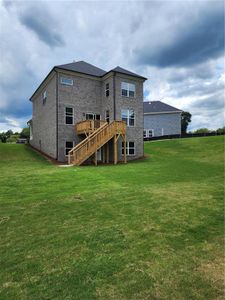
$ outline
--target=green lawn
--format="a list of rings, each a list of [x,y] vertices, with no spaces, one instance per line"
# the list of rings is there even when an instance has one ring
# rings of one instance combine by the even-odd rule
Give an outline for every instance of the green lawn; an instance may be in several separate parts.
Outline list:
[[[1,232],[0,247],[0,299],[43,299],[89,299],[116,299],[154,299],[223,299],[224,262],[223,257],[223,210],[224,206],[223,173],[223,136],[152,142],[145,142],[145,151],[149,158],[124,165],[110,166],[94,166],[63,168],[53,165],[24,145],[0,144],[0,228]]]

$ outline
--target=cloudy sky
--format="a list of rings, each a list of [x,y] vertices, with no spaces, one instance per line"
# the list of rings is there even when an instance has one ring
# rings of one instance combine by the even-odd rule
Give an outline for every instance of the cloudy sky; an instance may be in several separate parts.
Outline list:
[[[224,53],[224,2],[215,0],[177,1],[166,0],[162,1],[81,1],[0,1],[0,122],[0,131],[10,129],[16,131],[25,126],[27,121],[31,116],[31,104],[28,99],[53,66],[80,60],[84,60],[106,70],[119,66],[141,74],[149,79],[145,84],[145,100],[160,100],[184,110],[190,111],[193,116],[190,130],[202,127],[207,127],[213,129],[223,126],[224,116],[224,96],[225,76]]]

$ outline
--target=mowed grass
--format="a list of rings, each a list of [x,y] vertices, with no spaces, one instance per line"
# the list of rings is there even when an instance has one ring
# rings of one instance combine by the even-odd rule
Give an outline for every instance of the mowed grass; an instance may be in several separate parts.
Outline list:
[[[224,264],[223,243],[224,181],[223,166],[224,158],[223,137],[219,136],[145,143],[146,159],[115,166],[94,166],[63,168],[53,165],[26,146],[0,144],[0,228],[1,232],[0,249],[0,299],[91,299],[141,299],[223,299]]]

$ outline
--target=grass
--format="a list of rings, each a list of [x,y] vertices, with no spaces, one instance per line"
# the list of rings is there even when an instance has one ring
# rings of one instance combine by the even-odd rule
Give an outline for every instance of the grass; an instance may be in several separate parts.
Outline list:
[[[110,166],[61,168],[53,165],[24,145],[0,144],[0,261],[0,299],[88,299],[92,300],[99,299],[223,299],[224,262],[223,257],[223,210],[224,206],[223,173],[223,136],[145,143],[145,151],[149,158],[124,165]]]

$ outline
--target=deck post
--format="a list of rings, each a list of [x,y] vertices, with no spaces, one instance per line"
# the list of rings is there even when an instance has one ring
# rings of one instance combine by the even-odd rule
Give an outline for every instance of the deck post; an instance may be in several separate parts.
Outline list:
[[[127,163],[127,159],[126,150],[126,135],[124,135],[124,163]]]
[[[97,165],[97,150],[95,153],[95,158],[94,161],[96,167]]]
[[[109,142],[107,142],[106,147],[106,162],[108,165],[109,161]]]
[[[115,134],[114,139],[114,164],[117,164],[117,138]]]

